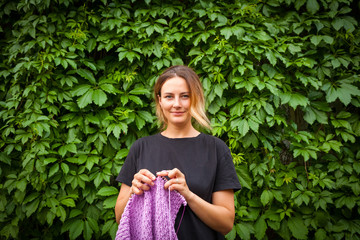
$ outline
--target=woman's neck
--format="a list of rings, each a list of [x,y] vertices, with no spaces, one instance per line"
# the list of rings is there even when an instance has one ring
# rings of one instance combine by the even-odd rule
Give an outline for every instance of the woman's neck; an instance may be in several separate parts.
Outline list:
[[[191,124],[187,126],[181,126],[183,127],[177,126],[173,126],[171,125],[167,126],[166,130],[164,130],[161,134],[169,138],[184,138],[195,137],[199,135],[200,133],[201,132],[197,131]]]

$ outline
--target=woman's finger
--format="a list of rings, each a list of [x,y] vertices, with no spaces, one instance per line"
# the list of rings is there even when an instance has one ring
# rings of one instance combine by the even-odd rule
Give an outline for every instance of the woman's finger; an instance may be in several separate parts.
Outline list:
[[[133,193],[137,195],[139,195],[143,194],[143,191],[139,189],[138,188],[133,186],[132,189]]]
[[[141,169],[139,172],[140,174],[145,176],[152,181],[154,181],[156,178],[149,170],[145,169]]]
[[[134,175],[134,179],[136,179],[139,183],[143,184],[147,184],[151,186],[155,185],[154,184],[153,181],[155,180],[155,176],[150,172],[147,170],[143,169],[138,172],[138,173]],[[139,185],[137,186],[141,188]]]
[[[168,177],[171,178],[179,178],[184,177],[184,175],[179,169],[175,168],[173,169],[168,172]]]
[[[182,189],[187,186],[186,185],[185,175],[178,169],[176,168],[173,169],[167,172],[167,176],[171,179],[165,183],[164,187],[167,189],[170,187],[171,190],[178,190]]]
[[[162,176],[163,177],[168,176],[168,174],[170,170],[163,170],[161,171],[156,173],[157,176]]]
[[[154,185],[154,182],[152,182],[156,179],[155,177],[151,172],[146,169],[142,169],[137,173],[135,174],[132,183],[132,192],[138,195],[142,194],[144,190],[145,191],[146,191],[150,189],[150,187]]]

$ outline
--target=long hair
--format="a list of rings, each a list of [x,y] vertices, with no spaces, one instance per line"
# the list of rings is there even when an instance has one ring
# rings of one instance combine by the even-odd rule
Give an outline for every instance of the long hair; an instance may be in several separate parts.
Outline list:
[[[202,85],[198,76],[194,71],[194,70],[189,67],[181,65],[177,65],[168,68],[160,75],[155,84],[154,89],[154,95],[156,106],[156,114],[160,123],[164,128],[167,124],[167,120],[163,113],[159,102],[159,98],[163,84],[169,79],[173,78],[177,76],[183,78],[186,82],[190,90],[190,98],[191,102],[190,111],[191,116],[202,126],[208,129],[211,129],[210,122],[206,115],[205,106],[205,100]]]

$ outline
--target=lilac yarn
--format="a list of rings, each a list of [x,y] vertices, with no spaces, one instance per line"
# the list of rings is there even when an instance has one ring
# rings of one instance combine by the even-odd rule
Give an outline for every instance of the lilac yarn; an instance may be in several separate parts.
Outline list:
[[[167,180],[161,177],[158,177],[154,182],[154,186],[150,188],[150,190],[146,191],[141,195],[137,195],[133,194],[129,200],[123,212],[115,239],[116,240],[121,240],[125,239],[138,240],[167,239],[173,240],[174,239],[178,239],[174,229],[175,219],[181,205],[187,206],[187,202],[181,194],[176,191],[165,190],[164,185]]]

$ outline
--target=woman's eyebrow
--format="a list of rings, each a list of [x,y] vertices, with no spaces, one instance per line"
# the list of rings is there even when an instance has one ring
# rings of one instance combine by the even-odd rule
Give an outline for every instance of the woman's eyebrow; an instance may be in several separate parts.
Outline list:
[[[190,92],[182,92],[179,94],[190,94]],[[166,93],[162,93],[165,94],[175,94],[171,92],[164,92]]]

